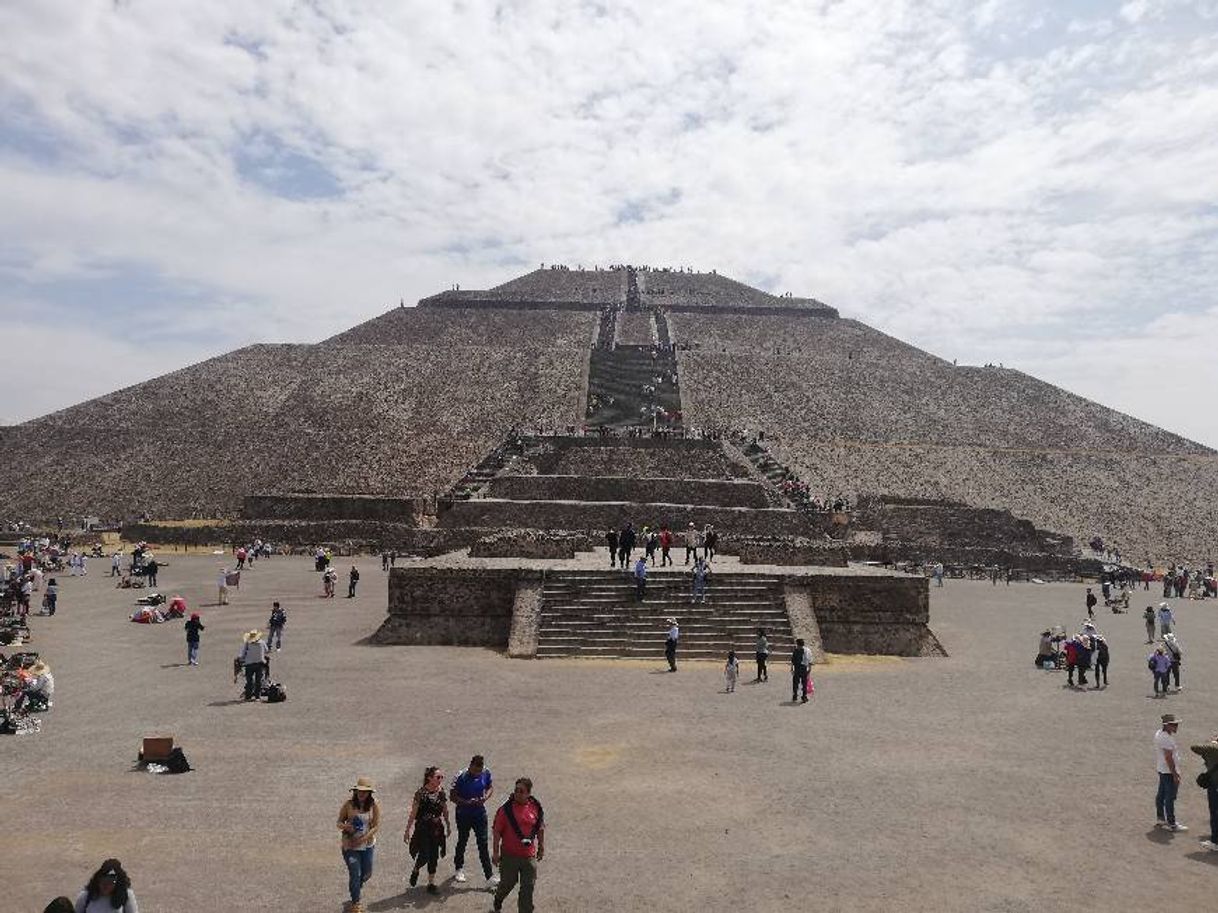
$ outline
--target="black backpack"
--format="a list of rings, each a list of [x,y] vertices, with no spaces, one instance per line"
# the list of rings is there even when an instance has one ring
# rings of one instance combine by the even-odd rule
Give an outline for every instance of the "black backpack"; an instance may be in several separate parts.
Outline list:
[[[282,685],[277,683],[271,683],[266,690],[266,701],[269,703],[274,703],[286,701],[286,691]]]

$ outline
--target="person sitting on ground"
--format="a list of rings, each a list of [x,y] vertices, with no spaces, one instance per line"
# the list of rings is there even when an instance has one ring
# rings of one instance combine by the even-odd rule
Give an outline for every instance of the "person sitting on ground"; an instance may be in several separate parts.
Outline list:
[[[45,662],[40,659],[27,669],[21,672],[22,689],[14,701],[14,711],[22,711],[28,703],[32,708],[51,709],[54,689],[54,679],[49,667]]]
[[[166,617],[171,618],[184,618],[188,610],[187,604],[184,598],[179,594],[175,594],[170,601],[166,611]]]

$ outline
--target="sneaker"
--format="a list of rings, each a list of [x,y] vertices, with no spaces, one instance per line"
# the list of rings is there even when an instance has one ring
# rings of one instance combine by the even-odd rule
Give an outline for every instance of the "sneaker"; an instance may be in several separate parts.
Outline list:
[[[409,877],[409,886],[413,887],[417,885],[419,874],[419,869],[412,869],[411,873]]]
[[[1168,830],[1175,832],[1185,832],[1189,830],[1188,826],[1178,823],[1169,825]]]
[[[494,873],[487,878],[487,888],[496,888],[500,883],[500,876],[496,873]]]
[[[467,881],[467,878],[463,870],[464,869],[457,869],[454,876],[454,881],[459,883],[463,883]]]
[[[1201,848],[1211,851],[1218,851],[1218,843],[1210,840],[1203,840],[1199,842]]]
[[[1158,819],[1155,824],[1155,828],[1160,829],[1167,829],[1169,824],[1163,819]]]

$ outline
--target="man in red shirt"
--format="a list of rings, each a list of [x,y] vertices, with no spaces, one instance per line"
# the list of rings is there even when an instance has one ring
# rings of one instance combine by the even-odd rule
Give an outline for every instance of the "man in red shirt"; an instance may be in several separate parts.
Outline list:
[[[537,877],[537,865],[544,857],[544,812],[540,803],[531,796],[532,781],[524,777],[516,780],[512,797],[499,808],[494,818],[492,863],[500,868],[501,880],[494,896],[493,909],[498,912],[502,910],[503,901],[519,881],[518,913],[532,913],[534,885]]]

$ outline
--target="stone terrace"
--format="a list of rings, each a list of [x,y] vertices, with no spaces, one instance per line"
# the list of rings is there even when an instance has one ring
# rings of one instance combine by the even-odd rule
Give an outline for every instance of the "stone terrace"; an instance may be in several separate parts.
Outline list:
[[[580,351],[475,347],[386,346],[371,355],[368,346],[313,346],[253,346],[15,427],[0,467],[7,484],[0,499],[0,514],[49,517],[87,513],[122,517],[140,509],[159,517],[224,516],[237,513],[243,495],[257,491],[310,491],[406,495],[428,494],[443,488],[480,459],[514,423],[561,424],[577,412],[585,354]]]
[[[422,299],[421,304],[462,301],[474,302],[576,302],[593,306],[617,303],[624,300],[626,285],[626,270],[562,270],[538,269],[488,290],[463,290],[455,292],[445,292]]]
[[[327,340],[322,344],[345,344],[467,346],[498,345],[516,348],[533,348],[543,344],[548,348],[586,348],[591,345],[597,322],[595,311],[490,309],[482,308],[434,308],[418,307],[394,309]]]
[[[642,300],[644,305],[672,310],[698,310],[712,307],[805,309],[823,312],[827,316],[836,316],[836,310],[818,301],[804,298],[794,299],[778,297],[715,273],[687,273],[651,270],[638,271]]]

